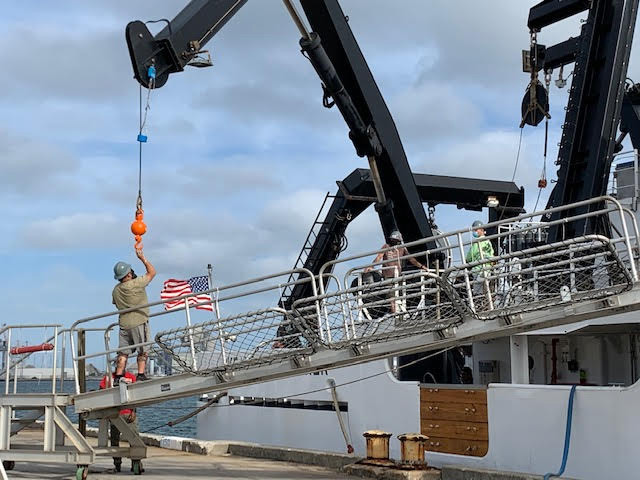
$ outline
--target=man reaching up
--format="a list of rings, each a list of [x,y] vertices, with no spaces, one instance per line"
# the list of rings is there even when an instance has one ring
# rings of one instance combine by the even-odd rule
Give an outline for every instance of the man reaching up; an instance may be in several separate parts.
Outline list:
[[[125,373],[128,356],[138,350],[137,363],[138,370],[137,381],[148,380],[145,374],[146,363],[150,345],[140,346],[134,349],[125,347],[150,341],[149,319],[149,308],[145,307],[119,314],[119,348],[113,385],[117,386]],[[120,282],[114,287],[112,295],[113,303],[119,311],[145,305],[149,303],[145,288],[156,275],[155,267],[144,257],[142,249],[136,249],[136,254],[147,270],[144,275],[137,277],[130,264],[120,261],[114,267],[114,278]]]

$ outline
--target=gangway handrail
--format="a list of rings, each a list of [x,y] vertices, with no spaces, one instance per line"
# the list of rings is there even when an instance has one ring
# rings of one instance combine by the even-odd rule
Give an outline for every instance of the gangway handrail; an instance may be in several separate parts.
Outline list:
[[[7,325],[1,328],[0,329],[0,336],[6,331],[12,329],[25,329],[38,328],[61,327],[61,324],[13,324],[11,325]],[[53,335],[49,340],[45,340],[48,341],[53,340]]]
[[[18,363],[12,365],[10,360],[12,355],[29,355],[35,352],[31,352],[28,354],[11,354],[11,330],[16,329],[49,328],[54,328],[53,343],[52,382],[52,394],[56,394],[56,381],[58,342],[59,331],[57,330],[63,325],[59,324],[28,324],[24,325],[8,325],[0,330],[0,335],[7,330],[7,334],[5,356],[5,395],[9,395],[10,370],[13,366],[16,370],[14,381],[14,393],[16,393],[17,385],[17,367]]]
[[[613,315],[625,311],[638,311],[640,307],[640,291],[637,287],[620,293],[614,302],[607,304],[598,299],[588,300],[573,310],[562,304],[554,306],[542,315],[537,312],[518,314],[517,321],[512,323],[493,323],[481,320],[472,320],[461,325],[455,337],[439,335],[436,331],[381,344],[373,344],[360,355],[355,355],[347,349],[330,351],[326,350],[319,351],[294,370],[296,375],[352,365],[390,356],[448,348],[462,341],[466,343],[511,335],[536,328],[544,328],[551,325],[572,323],[606,315]],[[120,386],[128,392],[123,396],[117,388],[84,393],[74,397],[74,402],[78,411],[86,413],[108,409],[114,410],[128,406],[142,406],[161,401],[190,396],[200,393],[215,391],[291,376],[291,365],[286,363],[257,366],[254,370],[237,371],[233,377],[227,378],[215,375],[203,377],[182,373],[145,382],[138,382]],[[160,385],[170,384],[170,388],[160,389]]]
[[[110,332],[120,324],[118,322],[114,322],[103,328],[83,329],[86,331],[92,330],[97,331],[104,331],[105,350],[98,353],[87,354],[82,356],[74,357],[74,360],[79,360],[97,357],[106,354],[106,364],[110,365],[110,353],[118,352],[121,349],[117,348],[111,349],[108,347],[110,338]],[[155,340],[154,342],[144,342],[126,347],[132,349],[143,346],[156,344]],[[340,289],[340,281],[333,273],[326,273],[325,276],[334,279]],[[205,305],[211,303],[207,301],[191,304],[191,307],[195,307],[199,305]],[[237,296],[233,295],[228,297],[224,297],[219,300],[227,300],[239,297]],[[292,284],[306,282],[309,280],[305,279],[294,282],[288,282]],[[165,312],[156,312],[158,313],[151,314],[150,317],[165,313]],[[176,311],[182,309],[182,306],[178,309],[167,311],[167,312]],[[276,287],[269,287],[262,290],[270,290]],[[283,309],[277,309],[283,313],[287,313]],[[65,329],[60,333],[70,331],[70,329]],[[248,293],[260,293],[261,290]],[[134,349],[134,353],[131,356],[137,355],[137,353]],[[247,293],[243,293],[241,296],[247,295]]]
[[[213,288],[206,290],[174,297],[170,299],[151,302],[143,305],[120,310],[116,310],[105,313],[82,318],[76,321],[71,325],[70,330],[75,331],[77,326],[91,321],[134,311],[144,308],[161,305],[171,302],[187,299],[197,295],[208,294],[219,291],[226,290],[264,281],[293,273],[305,273],[310,277],[292,282],[284,283],[279,285],[284,286],[290,284],[294,284],[312,282],[312,290],[316,290],[315,281],[315,277],[311,271],[305,268],[297,268],[273,274],[255,278],[245,281]],[[224,298],[218,300],[227,300],[240,297],[271,290],[278,287],[277,285],[255,291],[245,292]],[[149,317],[154,317],[179,311],[179,309],[173,309],[164,311],[151,313]],[[211,301],[205,301],[189,305],[191,306],[214,304],[213,298]]]
[[[74,334],[80,326],[92,321],[141,309],[165,304],[169,301],[184,300],[203,293],[217,294],[216,302],[231,300],[273,290],[284,286],[310,282],[312,286],[312,294],[307,300],[323,300],[326,287],[322,280],[327,274],[335,277],[339,292],[344,290],[339,279],[326,270],[333,265],[396,249],[395,246],[330,261],[323,264],[317,276],[305,268],[297,268],[209,289],[202,292],[186,294],[169,300],[161,300],[126,309],[113,311],[76,320],[69,329],[72,345],[72,358],[76,369],[78,360],[105,355],[108,363],[110,358],[110,354],[119,350],[108,348],[108,335],[116,324],[112,323],[104,330],[105,340],[105,350],[99,353],[88,354],[76,357],[73,348]],[[635,248],[640,252],[640,236],[637,223],[631,212],[620,204],[614,197],[603,196],[572,204],[520,215],[507,219],[487,223],[483,227],[488,228],[527,219],[531,220],[538,216],[559,211],[566,211],[587,205],[602,204],[597,210],[546,222],[545,227],[567,223],[581,219],[619,212],[622,234],[618,233],[615,238],[605,240],[614,244],[623,242],[629,255],[629,267],[633,281],[637,281],[638,277],[636,265],[637,252],[634,254],[631,244],[627,222],[631,221],[635,239]],[[459,252],[463,265],[453,265],[447,269],[439,270],[440,274],[457,271],[464,271],[468,302],[472,312],[476,312],[469,278],[471,269],[475,266],[493,262],[497,256],[470,263],[464,262],[464,247],[473,244],[474,240],[466,241],[461,236],[471,231],[471,226],[450,232],[446,232],[427,238],[404,244],[408,248],[423,245],[427,242],[457,236],[458,242],[415,253],[399,256],[398,261],[445,251]],[[238,292],[231,292],[226,296],[220,296],[219,292],[226,291],[297,273],[298,280],[254,289],[244,289]],[[316,307],[320,335],[324,334],[325,330],[321,324],[323,320],[319,303]],[[489,241],[507,236],[508,232],[500,232],[495,234],[484,236],[483,240]],[[150,313],[149,318],[165,315],[183,309],[181,308]],[[517,231],[521,233],[539,229],[539,225],[525,225]],[[212,300],[185,305],[187,310],[195,307],[214,303],[213,297]],[[384,266],[388,260],[367,264],[367,266]],[[343,280],[345,288],[349,273],[363,267],[355,267],[350,270]],[[572,243],[570,238],[557,243],[557,245],[568,245]],[[151,345],[157,342],[144,342],[133,347]],[[502,256],[502,261],[514,256]],[[542,252],[539,247],[531,251]],[[327,327],[326,331],[329,336],[332,332]],[[577,238],[588,239],[584,236]]]
[[[107,353],[112,353],[117,352],[123,349],[119,347],[117,348],[110,349],[96,353],[87,354],[79,356],[74,357],[75,361],[101,356]],[[132,349],[145,346],[153,345],[157,342],[154,341],[145,342],[137,343],[131,345],[127,345],[124,349]],[[130,356],[135,356],[134,354]]]
[[[634,214],[632,210],[627,207],[623,207],[624,212],[629,216],[631,220],[631,224],[633,225],[635,234],[634,238],[636,245],[636,247],[640,253],[640,231]]]
[[[528,255],[554,249],[560,246],[569,246],[589,240],[598,240],[609,245],[625,241],[621,238],[613,239],[600,235],[586,235],[553,243],[516,251],[482,259],[474,262],[465,262],[460,265],[451,265],[449,268],[440,270],[436,277],[446,277],[453,272],[457,272],[469,270],[476,266],[481,266],[495,263],[496,260],[506,261]],[[362,264],[348,269],[344,276],[344,280],[345,286],[348,282],[347,279],[355,272],[361,272],[363,267]],[[508,272],[484,275],[484,280],[494,280],[507,277],[512,274]],[[537,256],[535,260],[540,260],[553,257],[556,253],[553,252]],[[315,297],[319,300],[323,300],[331,294],[325,294]],[[589,250],[591,247],[587,245],[582,247],[577,251]],[[415,256],[414,254],[398,257],[398,259],[403,259]],[[520,270],[521,274],[535,269],[531,267],[532,268]],[[444,247],[432,250],[430,252],[436,252],[441,251]],[[572,261],[559,262],[557,265],[571,263]],[[376,282],[377,287],[385,284],[382,282]],[[433,273],[434,269],[428,269],[427,272]],[[390,279],[387,283],[392,283],[394,279]],[[376,265],[381,262],[366,265]],[[417,255],[424,255],[423,251]],[[344,291],[351,293],[349,289]],[[628,277],[628,272],[624,272]],[[358,291],[356,287],[353,291]],[[308,302],[309,297],[305,298]]]
[[[477,266],[484,265],[488,263],[494,263],[495,259],[507,260],[524,256],[534,253],[538,253],[547,250],[552,250],[560,246],[569,246],[591,240],[595,240],[600,241],[605,244],[613,244],[622,242],[625,239],[611,239],[602,235],[590,234],[559,241],[549,244],[538,246],[503,254],[498,256],[488,257],[484,259],[472,262],[466,262],[461,265],[453,265],[447,269],[443,269],[442,276],[452,271],[459,271]],[[536,259],[543,259],[549,257],[551,253],[536,257]],[[589,249],[586,246],[582,249]]]
[[[78,360],[83,359],[74,354],[74,335],[79,325],[100,319],[167,303],[191,298],[197,295],[216,293],[216,299],[194,303],[185,302],[185,310],[200,306],[256,294],[272,290],[284,286],[310,282],[313,296],[317,295],[316,279],[312,272],[304,267],[288,270],[222,286],[195,293],[186,294],[178,297],[152,302],[138,306],[83,318],[75,321],[69,329],[72,352],[72,359],[77,394],[80,390],[78,379]],[[297,273],[299,278],[292,282],[281,283],[246,292],[241,292],[221,298],[219,292],[257,283],[284,276],[290,276]],[[149,318],[164,315],[182,310],[182,306],[178,308],[152,313]],[[92,357],[105,355],[108,363],[110,358],[108,354],[118,349],[108,349],[92,356]],[[156,342],[149,342],[150,346]]]
[[[529,213],[522,214],[518,216],[487,223],[481,226],[486,229],[496,227],[500,225],[559,211],[574,209],[582,206],[604,202],[612,202],[615,207],[577,215],[546,222],[549,226],[573,221],[619,210],[624,238],[630,258],[634,258],[631,246],[623,208],[618,200],[610,196],[601,196],[575,203]],[[334,265],[394,250],[399,247],[395,246],[384,249],[379,249],[327,262],[320,268],[319,276],[323,275],[326,269]],[[406,248],[422,245],[426,243],[456,235],[470,232],[472,227],[465,228],[443,233],[403,244]],[[403,257],[407,258],[427,254],[449,248],[447,247],[438,247],[434,249],[430,249]],[[635,262],[631,262],[632,275],[635,281],[639,280]],[[505,236],[504,234],[494,234],[483,237],[484,241]],[[324,285],[320,283],[320,291],[324,293]],[[370,265],[376,265],[389,262],[387,260]],[[472,242],[466,242],[462,245],[467,245]],[[638,230],[636,225],[634,230]],[[531,227],[531,229],[540,227]]]
[[[330,265],[346,262],[365,257],[393,250],[399,248],[396,246],[386,248],[355,255],[345,258],[333,260],[323,265],[320,271],[320,275],[324,274],[324,269]],[[435,240],[452,236],[461,233],[467,233],[472,230],[469,226],[468,228],[443,233],[426,238],[402,244],[405,248],[420,245]],[[620,205],[620,208],[612,208],[599,210],[595,212],[590,212],[550,222],[544,222],[545,226],[564,223],[601,214],[608,213],[625,209]],[[555,209],[549,209],[506,219],[499,221],[483,224],[482,227],[492,228],[492,227],[514,222],[526,218],[531,218],[547,212],[551,212]],[[431,254],[450,249],[450,246],[442,246],[399,257],[400,260],[404,259],[413,258],[427,254]],[[482,240],[490,240],[506,236],[508,235],[504,233],[500,234],[485,235]],[[539,229],[540,225],[519,228],[520,232]],[[368,266],[378,266],[389,262],[389,260],[383,260],[378,262],[365,264]],[[609,199],[619,205],[615,199],[608,197],[600,197],[598,198]],[[573,208],[579,206],[582,202],[567,206]],[[633,222],[635,231],[638,232],[637,222]],[[473,241],[465,242],[462,245],[470,245]],[[365,265],[354,267],[350,270],[355,270]],[[563,207],[556,207],[556,209],[563,209]],[[634,219],[633,214],[629,212]],[[619,240],[627,240],[623,238]]]
[[[465,272],[465,282],[467,282],[468,271],[476,266],[492,263],[498,258],[505,259],[505,254],[491,256],[476,262],[467,262],[462,259],[462,265],[457,266],[453,265],[447,269],[443,269],[441,273],[452,268],[456,270]],[[607,208],[601,210],[573,216],[566,219],[562,219],[551,222],[542,222],[543,226],[547,227],[555,224],[566,223],[580,219],[619,211],[619,208]],[[397,260],[404,260],[421,256],[428,255],[450,250],[456,247],[448,245],[426,250],[397,257]],[[361,270],[368,267],[383,266],[389,262],[389,260],[382,260],[377,262],[356,265],[348,270],[344,276],[344,283],[347,284],[347,278],[355,271]],[[483,241],[489,241],[500,238],[507,237],[512,233],[510,231],[483,236]],[[541,226],[539,222],[535,224],[524,227],[518,229],[518,233],[538,230]],[[601,241],[603,239],[611,243],[616,243],[627,242],[627,238],[622,237],[611,239],[604,236],[600,236]],[[556,246],[571,243],[563,243],[573,239],[566,239],[552,244]],[[347,259],[343,259],[344,262],[370,255],[364,254],[360,256],[355,256]],[[461,243],[461,248],[474,243],[473,239],[470,241]],[[584,240],[590,238],[596,239],[595,235],[576,237]],[[390,251],[399,248],[396,246],[380,250],[380,252]],[[545,248],[545,246],[538,246],[529,253]],[[634,217],[633,225],[636,232],[638,228]],[[633,254],[630,259],[631,265],[635,265]],[[454,233],[449,232],[442,235],[452,236]],[[521,255],[526,252],[521,250],[516,253]],[[473,303],[470,293],[468,292],[470,303]],[[510,223],[512,219],[508,219],[503,222]],[[636,237],[636,243],[638,243],[638,237]],[[505,225],[502,221],[500,225]],[[339,260],[334,263],[342,262]]]

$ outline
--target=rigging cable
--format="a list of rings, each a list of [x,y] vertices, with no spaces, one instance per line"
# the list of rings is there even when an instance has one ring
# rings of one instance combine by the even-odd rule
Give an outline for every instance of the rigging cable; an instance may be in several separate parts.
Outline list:
[[[521,127],[520,132],[517,153],[514,168],[511,181],[513,183],[515,180],[516,175],[520,157],[521,149],[523,134],[523,127]],[[506,211],[511,193],[510,190],[507,194],[504,206],[503,210],[502,208],[500,216],[498,220],[502,220]]]
[[[139,86],[139,132],[137,138],[139,145],[138,194],[136,202],[135,220],[131,225],[131,231],[134,235],[135,241],[135,249],[140,251],[143,247],[142,242],[142,237],[146,232],[146,225],[144,222],[144,214],[142,202],[142,157],[143,143],[146,143],[148,138],[145,131],[148,113],[150,106],[151,92],[155,86],[156,72],[155,66],[151,65],[148,69],[149,85],[147,92],[146,101],[143,109],[142,90],[142,85]]]
[[[533,212],[537,211],[537,209],[541,194],[542,190],[547,187],[548,182],[546,176],[546,168],[547,158],[548,144],[549,116],[546,116],[545,121],[545,137],[544,144],[543,163],[543,167],[541,177],[538,182],[538,193],[536,201]],[[547,97],[549,98],[550,90],[551,72],[546,70],[545,75],[545,85],[547,93]],[[560,72],[560,77],[562,74]]]

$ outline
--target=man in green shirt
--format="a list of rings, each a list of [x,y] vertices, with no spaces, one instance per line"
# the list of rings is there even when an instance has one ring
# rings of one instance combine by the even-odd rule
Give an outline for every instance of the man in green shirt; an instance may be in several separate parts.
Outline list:
[[[148,380],[145,374],[146,363],[149,349],[149,345],[137,347],[133,349],[125,347],[150,341],[150,336],[148,320],[150,308],[146,307],[124,313],[119,314],[119,348],[113,386],[118,385],[125,372],[128,356],[138,350],[137,363],[138,368],[137,381]],[[136,254],[146,269],[146,274],[139,277],[136,276],[130,264],[120,261],[114,267],[114,278],[120,282],[114,287],[112,294],[113,302],[119,311],[144,305],[149,303],[145,288],[156,275],[155,267],[144,257],[142,249],[136,249]]]
[[[475,220],[472,225],[473,241],[466,255],[465,259],[467,263],[479,262],[494,256],[494,250],[491,242],[483,239],[486,233],[480,220]],[[492,262],[485,262],[472,267],[471,270],[474,277],[473,288],[473,294],[478,295],[487,294],[490,289],[489,283],[485,278],[491,276]]]
[[[494,256],[494,250],[490,241],[486,240],[482,240],[486,233],[482,226],[482,222],[478,220],[475,220],[472,225],[473,235],[474,239],[469,250],[466,255],[466,263],[478,262]],[[491,266],[489,262],[472,267],[472,271],[475,273],[479,273],[482,271],[490,270]]]

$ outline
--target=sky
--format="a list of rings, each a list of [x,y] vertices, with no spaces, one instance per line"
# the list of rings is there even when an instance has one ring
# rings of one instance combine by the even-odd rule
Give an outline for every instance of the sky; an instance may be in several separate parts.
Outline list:
[[[163,0],[115,0],[99,2],[34,0],[4,5],[0,22],[0,195],[4,213],[0,238],[4,324],[57,323],[68,326],[76,319],[111,310],[112,268],[118,259],[132,263],[137,271],[144,270],[135,257],[130,227],[137,193],[139,87],[133,78],[123,31],[128,21],[174,18],[183,2]],[[143,150],[143,197],[148,233],[144,236],[145,253],[159,273],[149,288],[150,299],[158,299],[163,280],[206,274],[206,264],[212,263],[217,286],[291,268],[326,192],[335,192],[336,182],[367,162],[356,155],[339,112],[322,108],[319,79],[298,48],[299,34],[280,0],[252,0],[207,44],[215,66],[172,75],[164,87],[152,92],[147,131],[149,139]],[[521,50],[530,46],[526,20],[533,1],[494,0],[490,2],[434,0],[342,0],[341,4],[396,123],[414,172],[504,180],[511,180],[518,149],[520,104],[529,77],[521,69]],[[543,158],[544,129],[526,127],[514,182],[525,187],[528,210],[534,206]],[[349,253],[374,249],[383,243],[376,215],[371,208],[349,226]],[[548,177],[554,178],[558,139],[568,92],[552,87]],[[442,230],[458,229],[487,215],[439,206],[435,217]],[[549,45],[579,34],[579,15],[539,33],[539,42]],[[184,319],[173,315],[152,327],[156,330],[178,326]],[[640,78],[633,54],[628,76]],[[195,321],[209,319],[204,313],[196,312]],[[543,206],[550,188],[541,193]]]

